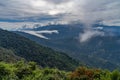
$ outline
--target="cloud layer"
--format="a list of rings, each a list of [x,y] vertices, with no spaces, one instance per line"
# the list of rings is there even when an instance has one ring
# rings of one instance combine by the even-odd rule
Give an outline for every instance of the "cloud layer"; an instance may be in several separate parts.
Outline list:
[[[3,24],[2,22],[6,22],[12,24],[16,23],[16,22],[20,24],[21,22],[21,25],[26,22],[27,23],[34,23],[32,22],[42,23],[58,21],[67,22],[65,23],[75,21],[82,22],[88,27],[92,24],[93,24],[97,21],[101,21],[99,22],[108,25],[115,25],[119,26],[120,22],[120,0],[23,0],[0,0],[0,22]],[[9,24],[8,27],[10,27]],[[1,27],[1,23],[0,25]]]

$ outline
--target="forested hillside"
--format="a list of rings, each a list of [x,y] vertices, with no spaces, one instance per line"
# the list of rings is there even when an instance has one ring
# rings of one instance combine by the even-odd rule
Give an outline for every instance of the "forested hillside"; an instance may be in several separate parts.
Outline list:
[[[35,43],[36,42],[31,41],[28,39],[18,35],[14,33],[3,30],[0,29],[0,46],[2,47],[11,50],[9,51],[10,53],[8,54],[12,55],[13,53],[11,52],[14,52],[15,55],[23,58],[28,61],[33,61],[37,62],[40,66],[44,67],[48,67],[46,66],[54,68],[55,67],[59,69],[67,70],[71,70],[75,68],[77,66],[78,66],[79,63],[71,58],[71,57],[68,56],[64,53],[58,52],[46,47],[44,47]]]
[[[8,62],[13,63],[18,61],[22,59],[24,59],[20,57],[15,55],[13,51],[11,50],[10,50],[0,47],[0,61]]]

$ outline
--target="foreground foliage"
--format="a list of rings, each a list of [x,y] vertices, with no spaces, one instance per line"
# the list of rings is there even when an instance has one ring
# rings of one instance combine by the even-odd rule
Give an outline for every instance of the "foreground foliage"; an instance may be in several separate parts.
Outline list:
[[[36,64],[37,63],[31,62],[27,63],[27,64],[23,61],[21,61],[15,64],[10,64],[2,62],[0,62],[0,80],[65,80],[66,78],[66,73],[65,71],[61,71],[57,69],[51,69],[47,68],[43,69],[38,67]]]
[[[71,72],[61,71],[57,69],[44,68],[44,69],[37,66],[36,63],[32,62],[26,63],[24,61],[20,61],[15,64],[9,64],[4,62],[0,62],[0,80],[120,80],[120,72],[117,70],[115,70],[111,72],[107,70],[94,69],[90,69],[85,67],[80,67],[75,70],[76,71]]]

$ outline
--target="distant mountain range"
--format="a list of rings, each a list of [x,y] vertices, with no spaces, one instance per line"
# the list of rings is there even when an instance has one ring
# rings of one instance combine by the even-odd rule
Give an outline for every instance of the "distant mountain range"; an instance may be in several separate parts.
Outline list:
[[[78,66],[79,64],[78,62],[70,57],[66,54],[61,52],[55,51],[50,48],[46,47],[40,45],[35,42],[28,39],[15,33],[0,29],[0,60],[3,61],[9,62],[13,62],[17,61],[21,59],[25,59],[27,61],[33,61],[38,63],[36,64],[38,64],[42,67],[47,67],[56,68],[64,70],[72,70]]]
[[[119,59],[120,61],[120,27],[114,26],[96,25],[98,24],[93,25],[92,30],[95,31],[103,32],[104,34],[104,36],[94,36],[88,41],[81,43],[80,43],[79,39],[79,35],[83,33],[84,31],[84,25],[80,24],[75,24],[71,25],[71,24],[69,25],[49,25],[41,27],[37,26],[36,28],[25,30],[16,31],[15,33],[19,34],[36,42],[45,46],[50,47],[56,50],[68,53],[68,55],[79,61],[84,64],[93,67],[97,67],[106,69],[110,69],[111,70],[120,66]]]

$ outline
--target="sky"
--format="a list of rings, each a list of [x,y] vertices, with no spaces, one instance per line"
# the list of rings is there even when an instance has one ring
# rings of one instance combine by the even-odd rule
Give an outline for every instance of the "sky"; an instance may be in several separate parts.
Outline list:
[[[111,25],[120,26],[120,0],[0,0],[0,28],[11,30],[14,29],[19,28],[25,25],[28,25],[28,27],[32,27],[36,24],[41,24],[43,25],[49,23],[70,23],[74,21],[75,23],[75,21],[84,23],[87,26],[85,27],[90,27],[90,25],[95,23],[96,21],[100,21],[100,23],[107,25]]]

